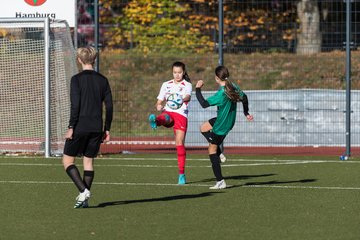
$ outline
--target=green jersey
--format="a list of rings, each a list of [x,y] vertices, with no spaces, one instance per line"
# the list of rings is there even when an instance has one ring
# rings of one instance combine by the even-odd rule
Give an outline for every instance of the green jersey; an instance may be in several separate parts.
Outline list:
[[[217,118],[212,130],[215,134],[220,135],[227,135],[229,132],[233,127],[235,123],[236,117],[237,104],[236,102],[232,102],[227,96],[224,89],[224,86],[221,86],[219,90],[212,96],[206,99],[210,106],[217,106]],[[240,96],[243,97],[244,94],[236,84],[234,84],[234,85],[238,91]]]

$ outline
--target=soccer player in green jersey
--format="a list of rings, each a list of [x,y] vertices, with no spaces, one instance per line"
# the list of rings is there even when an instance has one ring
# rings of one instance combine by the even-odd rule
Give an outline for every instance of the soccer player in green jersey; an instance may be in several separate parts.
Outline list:
[[[221,172],[220,157],[221,152],[219,147],[223,142],[225,138],[235,124],[237,107],[237,102],[242,102],[243,106],[244,114],[249,121],[253,121],[253,116],[248,113],[248,100],[246,94],[234,83],[229,80],[229,72],[227,68],[223,66],[218,66],[215,70],[215,81],[219,84],[220,88],[216,93],[205,100],[201,92],[201,88],[204,84],[203,80],[199,80],[196,85],[196,96],[201,106],[204,108],[211,106],[217,106],[217,116],[202,124],[200,130],[209,143],[208,151],[210,160],[212,164],[212,167],[217,183],[209,189],[222,189],[226,188],[226,183]]]

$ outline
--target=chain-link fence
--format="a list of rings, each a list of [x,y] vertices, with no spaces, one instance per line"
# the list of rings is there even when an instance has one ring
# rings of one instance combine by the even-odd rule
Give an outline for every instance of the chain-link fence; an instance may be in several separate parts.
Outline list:
[[[340,155],[345,148],[345,130],[343,108],[337,106],[335,111],[332,106],[345,105],[345,56],[344,45],[346,34],[346,6],[344,1],[326,1],[304,0],[292,1],[274,0],[254,1],[250,0],[242,1],[224,0],[224,63],[230,70],[231,79],[240,85],[245,92],[249,91],[250,112],[254,114],[255,123],[244,122],[240,113],[235,129],[225,142],[226,146],[238,147],[238,152],[246,152],[243,147],[250,148],[256,146],[268,147],[273,146],[292,146],[289,152],[315,152],[326,146]],[[143,1],[112,1],[108,3],[100,3],[100,43],[102,47],[100,57],[100,71],[109,77],[113,90],[115,105],[115,116],[112,130],[113,142],[102,149],[106,151],[118,152],[125,151],[157,151],[174,148],[173,130],[167,129],[151,130],[147,123],[147,118],[150,113],[155,113],[155,102],[161,83],[172,78],[171,64],[175,61],[183,61],[194,84],[197,79],[205,79],[205,91],[217,90],[214,80],[214,70],[218,62],[218,1],[171,1],[176,3],[175,7],[166,1],[153,1],[150,5]],[[93,0],[78,0],[78,46],[94,44],[93,17]],[[360,63],[357,48],[359,36],[359,3],[353,0],[352,5],[351,45],[352,49],[352,90],[359,89],[359,73],[357,69]],[[190,108],[189,129],[186,141],[192,149],[205,149],[206,142],[198,132],[200,120],[211,113],[196,108]],[[293,113],[285,107],[274,110],[271,106],[285,106],[298,94],[306,98],[298,101],[302,107]],[[357,107],[353,108],[352,129],[354,147],[358,146]],[[319,89],[320,95],[303,93],[302,89]],[[358,94],[352,94],[352,106],[358,106]],[[180,28],[188,32],[177,31],[179,22],[183,23]],[[190,106],[197,106],[196,100],[194,96]],[[177,35],[173,36],[168,34],[175,31]],[[172,24],[177,28],[166,28]],[[321,102],[320,111],[317,102]],[[172,22],[168,19],[179,19]],[[240,103],[238,111],[242,111]],[[309,129],[309,123],[314,124]]]

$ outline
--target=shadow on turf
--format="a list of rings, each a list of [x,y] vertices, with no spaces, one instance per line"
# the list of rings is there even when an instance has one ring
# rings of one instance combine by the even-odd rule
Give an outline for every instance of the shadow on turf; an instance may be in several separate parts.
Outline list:
[[[225,176],[224,179],[227,180],[231,179],[234,180],[244,180],[253,178],[262,177],[264,177],[273,176],[277,174],[275,174],[269,173],[271,174],[252,175],[245,175],[229,176]],[[189,184],[192,183],[211,182],[216,181],[216,179],[214,178],[208,178],[210,179],[205,179],[198,181],[188,182]]]
[[[250,182],[243,184],[236,185],[232,185],[226,188],[233,188],[246,186],[267,185],[283,184],[296,183],[308,183],[317,181],[317,179],[301,179],[299,180],[281,181],[275,181],[277,180],[272,181],[262,182]]]
[[[260,182],[251,182],[244,184],[245,186],[248,185],[265,185],[280,184],[297,183],[308,183],[317,181],[317,179],[303,179],[299,180],[283,181],[278,181],[274,180],[276,181]]]
[[[196,194],[182,195],[172,196],[157,198],[144,199],[130,200],[115,201],[111,202],[107,202],[101,203],[96,206],[89,206],[89,208],[102,208],[112,206],[128,204],[139,203],[155,202],[162,201],[168,201],[179,200],[188,199],[199,198],[208,197],[213,195],[215,194],[222,193],[224,192],[206,192],[204,193]]]

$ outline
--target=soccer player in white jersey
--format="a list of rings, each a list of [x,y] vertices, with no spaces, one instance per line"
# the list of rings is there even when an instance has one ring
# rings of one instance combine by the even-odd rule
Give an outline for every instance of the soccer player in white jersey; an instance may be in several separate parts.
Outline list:
[[[178,184],[182,185],[186,183],[185,171],[186,155],[186,150],[184,145],[188,122],[188,104],[191,98],[192,86],[190,79],[187,73],[186,74],[185,64],[181,62],[176,62],[172,64],[173,79],[167,81],[162,84],[160,91],[157,97],[156,110],[162,112],[157,116],[154,114],[150,114],[149,117],[150,126],[155,129],[159,126],[163,126],[167,128],[173,127],[175,137],[175,141],[177,153],[178,166],[179,170]],[[177,93],[182,96],[184,102],[179,109],[173,110],[166,105],[167,98],[173,93]]]

